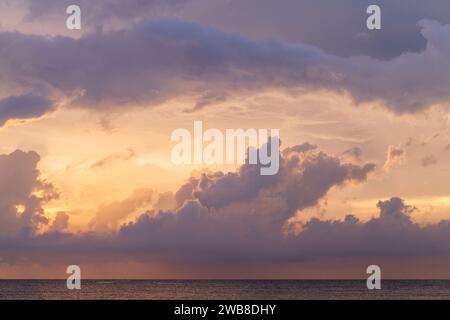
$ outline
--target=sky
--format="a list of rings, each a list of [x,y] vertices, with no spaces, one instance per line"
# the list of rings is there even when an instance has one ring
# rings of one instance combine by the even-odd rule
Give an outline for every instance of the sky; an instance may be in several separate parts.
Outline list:
[[[67,265],[78,264],[86,278],[111,278],[330,279],[365,278],[367,265],[378,264],[386,278],[448,278],[450,274],[450,89],[450,2],[409,0],[406,11],[404,1],[258,0],[136,0],[62,1],[0,0],[0,278],[65,278]],[[239,128],[280,129],[280,165],[277,175],[261,176],[259,164],[209,165],[175,165],[171,160],[171,133],[180,127],[192,131],[194,121],[202,121],[205,128],[228,129]],[[66,6],[77,3],[82,9],[82,30],[66,29]],[[368,31],[366,8],[372,3],[381,6],[382,29]]]

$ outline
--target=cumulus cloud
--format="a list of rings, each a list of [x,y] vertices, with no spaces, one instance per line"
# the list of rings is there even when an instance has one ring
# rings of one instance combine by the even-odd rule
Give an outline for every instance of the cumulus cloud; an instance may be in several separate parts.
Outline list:
[[[45,215],[42,206],[50,200],[56,198],[57,194],[53,186],[40,178],[40,173],[36,166],[40,159],[38,154],[34,152],[25,152],[18,150],[10,154],[6,154],[0,155],[0,236],[22,232],[28,234],[32,234],[42,225],[48,224],[48,220]]]
[[[78,39],[55,37],[32,36],[11,32],[0,32],[0,45],[3,49],[0,59],[2,78],[9,87],[18,87],[23,92],[32,92],[44,88],[50,99],[65,97],[75,106],[99,110],[114,108],[118,110],[136,105],[149,106],[180,97],[200,97],[196,107],[204,107],[205,103],[230,96],[268,88],[316,90],[324,89],[350,93],[356,103],[379,101],[396,113],[417,112],[435,104],[446,104],[450,97],[447,89],[450,84],[450,77],[446,71],[450,66],[449,42],[450,26],[430,21],[421,21],[422,34],[427,39],[427,47],[423,52],[402,54],[398,57],[385,61],[362,56],[345,58],[330,55],[313,46],[302,44],[289,44],[274,40],[270,41],[255,40],[239,35],[179,20],[160,20],[137,24],[127,29],[88,34]],[[31,111],[21,111],[26,116]]]
[[[66,230],[69,226],[69,223],[70,217],[67,213],[63,212],[58,212],[53,221],[49,230],[51,231],[49,232],[62,232]]]
[[[234,211],[226,211],[226,214],[213,214],[197,201],[188,201],[176,214],[167,212],[157,216],[143,215],[134,223],[128,224],[121,229],[121,241],[129,245],[138,243],[147,247],[148,256],[177,260],[206,260],[219,261],[226,260],[253,261],[257,260],[272,261],[300,261],[321,258],[344,257],[360,257],[446,255],[450,254],[450,221],[446,220],[433,224],[422,226],[413,222],[410,216],[417,209],[406,204],[401,198],[395,197],[388,200],[378,202],[379,215],[365,222],[352,215],[348,215],[342,220],[322,220],[314,218],[302,224],[300,233],[284,234],[281,226],[273,221],[269,224],[264,220],[262,211],[241,216]],[[177,236],[170,236],[174,232]]]
[[[151,203],[154,193],[152,189],[136,189],[132,195],[124,200],[111,203],[100,207],[89,223],[90,228],[97,231],[108,231],[116,229],[121,221],[128,217],[131,213],[140,208]]]
[[[149,203],[152,197],[152,191],[138,192],[128,199],[102,207],[90,224],[94,233],[69,234],[63,232],[67,220],[65,216],[58,217],[50,231],[35,237],[32,243],[33,248],[39,247],[41,252],[47,252],[51,246],[51,241],[57,241],[73,255],[75,251],[84,257],[89,256],[93,260],[101,256],[101,251],[119,255],[145,259],[157,258],[173,260],[180,259],[194,260],[215,259],[239,260],[244,259],[251,253],[257,259],[267,258],[271,260],[287,250],[283,247],[286,243],[284,228],[288,220],[301,209],[314,206],[331,188],[364,181],[374,169],[374,165],[370,163],[360,166],[340,162],[339,158],[318,151],[303,153],[293,151],[282,157],[279,174],[272,176],[260,176],[258,165],[243,164],[238,172],[225,174],[221,172],[206,173],[198,178],[193,177],[173,195],[167,194],[158,201],[158,207],[168,203],[173,209],[165,211],[149,211],[141,215],[134,221],[121,226],[116,234],[97,232],[117,228],[122,220],[134,211]],[[20,246],[20,252],[29,252],[31,244],[28,238],[17,236],[11,242],[10,248]],[[303,148],[292,146],[291,150],[299,150]],[[89,252],[97,252],[92,257]]]
[[[225,174],[221,172],[203,174],[200,178],[191,178],[176,194],[180,206],[175,210],[145,213],[135,221],[127,224],[120,229],[120,239],[126,244],[139,243],[139,245],[148,244],[147,249],[149,254],[164,251],[166,259],[217,259],[238,260],[250,257],[258,259],[267,258],[271,259],[290,250],[283,231],[288,219],[298,211],[315,205],[331,188],[348,183],[364,181],[369,173],[374,170],[374,165],[369,163],[363,166],[341,163],[338,158],[319,152],[305,154],[296,152],[305,148],[290,147],[291,152],[282,157],[279,173],[275,176],[261,176],[257,165],[243,165],[238,172]]]
[[[303,153],[307,150],[312,150],[311,145],[304,144],[285,149],[282,154],[279,173],[272,176],[261,176],[258,165],[243,164],[237,173],[231,172],[225,173],[221,172],[205,173],[199,179],[191,178],[176,194],[180,203],[181,193],[186,197],[182,200],[196,199],[203,205],[209,208],[222,208],[231,204],[249,200],[258,196],[260,192],[268,191],[272,196],[277,195],[285,200],[291,211],[287,214],[292,215],[295,211],[316,204],[317,200],[327,193],[330,188],[350,182],[364,181],[369,173],[373,171],[376,166],[372,163],[366,164],[362,167],[342,162],[336,157],[328,155],[322,152]]]
[[[379,215],[364,223],[354,216],[350,215],[343,220],[335,220],[325,221],[313,219],[304,225],[298,240],[298,250],[306,255],[317,256],[415,256],[444,255],[450,254],[450,220],[444,220],[438,223],[425,226],[420,226],[412,221],[410,215],[416,209],[405,204],[402,199],[395,197],[389,200],[381,201],[377,205],[379,209]]]
[[[43,234],[32,236],[25,236],[19,233],[10,237],[0,236],[0,254],[4,261],[12,262],[19,256],[37,260],[56,261],[67,258],[83,261],[107,261],[119,258],[146,261],[213,262],[226,261],[230,262],[267,261],[276,262],[335,257],[359,257],[445,255],[450,254],[450,220],[422,226],[412,221],[411,215],[416,209],[397,197],[378,202],[379,215],[363,222],[351,214],[340,220],[328,220],[313,218],[305,222],[298,222],[289,218],[303,209],[314,206],[331,188],[348,183],[364,181],[373,169],[372,163],[360,166],[343,163],[338,158],[316,150],[312,152],[292,152],[283,155],[279,173],[274,179],[253,175],[253,169],[244,164],[235,174],[208,173],[199,178],[193,177],[174,194],[163,195],[174,209],[150,211],[140,215],[136,220],[122,225],[116,233],[91,233],[71,234],[63,231],[67,224],[67,215],[61,215],[54,220],[54,228]],[[104,218],[117,208],[122,208],[121,212],[129,212],[137,207],[134,200],[129,199],[105,209]],[[32,169],[37,161],[36,154],[17,153],[6,157],[29,158]],[[18,193],[26,196],[32,188],[29,183],[25,183],[25,190]],[[125,216],[112,214],[115,226]],[[1,156],[1,168],[5,168],[5,156]],[[242,186],[250,191],[241,196]],[[32,170],[27,174],[36,177],[36,172]],[[304,150],[299,147],[294,147],[290,150]],[[31,185],[39,184],[34,178]],[[150,198],[144,195],[144,203]]]

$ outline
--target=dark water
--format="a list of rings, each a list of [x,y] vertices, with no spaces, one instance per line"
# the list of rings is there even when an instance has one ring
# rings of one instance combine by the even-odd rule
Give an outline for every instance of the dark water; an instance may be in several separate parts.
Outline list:
[[[353,280],[336,280],[262,281],[203,281],[123,280],[83,280],[81,290],[67,290],[65,280],[0,280],[0,299],[222,299],[226,300],[235,299],[294,299],[298,300],[305,299],[450,299],[450,280],[388,280],[382,281],[382,290],[367,290],[365,281]]]

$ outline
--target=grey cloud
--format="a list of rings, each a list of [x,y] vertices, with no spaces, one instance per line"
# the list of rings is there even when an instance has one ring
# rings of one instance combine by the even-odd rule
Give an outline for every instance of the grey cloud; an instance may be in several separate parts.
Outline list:
[[[138,220],[123,226],[120,231],[120,242],[130,248],[135,245],[144,247],[149,255],[172,260],[209,260],[286,259],[293,249],[282,233],[287,220],[299,210],[313,206],[333,187],[352,181],[358,182],[363,181],[374,168],[373,164],[358,166],[340,163],[339,159],[320,152],[306,154],[304,159],[300,159],[297,154],[290,154],[281,162],[280,171],[275,177],[260,176],[257,166],[243,165],[237,173],[224,174],[220,172],[202,175],[200,179],[192,178],[180,189],[184,200],[176,210],[156,212],[149,212],[140,216]],[[300,148],[292,146],[292,151]]]
[[[130,23],[156,15],[161,16],[178,14],[188,0],[129,0],[125,1],[119,0],[98,0],[94,1],[86,0],[79,0],[75,1],[69,0],[42,0],[38,1],[28,0],[23,0],[27,7],[28,11],[25,20],[32,21],[53,16],[60,17],[63,22],[66,17],[66,8],[70,5],[76,4],[80,6],[82,10],[83,26],[90,29],[101,28],[110,23],[120,22],[125,23]]]
[[[288,42],[307,43],[318,47],[331,54],[345,56],[365,55],[383,59],[393,58],[405,52],[420,52],[426,47],[426,41],[417,31],[417,21],[423,18],[433,19],[442,23],[450,23],[449,11],[450,6],[447,0],[434,0],[425,4],[422,0],[409,0],[407,12],[403,0],[350,0],[342,1],[324,0],[320,1],[310,0],[293,1],[289,0],[248,0],[244,1],[234,0],[227,1],[217,0],[98,0],[94,1],[79,0],[75,2],[82,7],[83,13],[84,28],[91,30],[106,27],[114,23],[131,24],[145,19],[176,15],[184,17],[188,20],[257,38],[273,38]],[[27,21],[31,21],[55,16],[62,22],[65,18],[65,8],[74,2],[69,0],[20,0],[28,9]],[[368,31],[365,24],[367,6],[377,3],[382,9],[382,31]]]
[[[52,101],[45,97],[40,96],[31,94],[25,95],[8,97],[0,100],[0,127],[4,125],[7,121],[12,119],[19,120],[23,119],[36,118],[41,116],[53,110],[55,107]]]
[[[350,215],[343,220],[324,221],[313,219],[304,225],[298,240],[300,244],[298,249],[306,255],[315,256],[369,256],[417,256],[446,255],[450,253],[450,221],[446,220],[423,227],[411,221],[410,214],[416,209],[405,204],[402,199],[395,197],[388,200],[378,202],[380,213],[378,217],[373,218],[366,222],[361,222],[355,217]]]
[[[420,52],[426,48],[426,40],[418,33],[417,22],[424,18],[432,19],[444,24],[450,23],[450,3],[446,0],[436,0],[425,2],[421,0],[408,0],[407,4],[402,0],[347,0],[343,1],[327,0],[300,0],[296,1],[288,0],[248,0],[244,1],[199,0],[192,2],[192,8],[188,7],[185,16],[190,19],[226,30],[257,38],[275,38],[286,42],[307,43],[318,47],[331,54],[346,57],[364,55],[384,60],[396,57],[406,52]],[[382,29],[373,31],[366,30],[366,10],[368,5],[378,4],[382,10]]]
[[[205,178],[192,178],[183,192],[190,199],[185,199],[177,209],[166,211],[149,211],[132,222],[122,225],[117,234],[82,233],[74,234],[52,231],[37,236],[21,235],[0,237],[0,252],[4,261],[14,262],[19,256],[38,261],[58,261],[75,258],[79,261],[107,261],[126,258],[144,261],[214,262],[229,261],[300,261],[334,257],[441,256],[450,254],[450,221],[446,220],[422,226],[412,221],[411,215],[416,209],[397,197],[378,202],[379,215],[366,221],[361,221],[351,214],[340,220],[322,220],[315,218],[303,223],[295,222],[293,226],[300,226],[300,232],[292,232],[295,228],[286,228],[288,220],[296,210],[313,206],[330,188],[348,181],[365,179],[365,166],[350,166],[339,163],[339,159],[319,152],[304,154],[303,160],[296,154],[288,156],[284,161],[277,180],[253,185],[257,191],[243,198],[235,194],[232,188],[249,179],[241,172],[228,183],[231,189],[225,190],[232,195],[221,199],[216,195],[218,181],[231,179],[222,174],[209,174],[207,183],[203,184],[200,194],[195,192]],[[209,208],[204,203],[221,205]]]
[[[19,234],[8,240],[0,239],[0,255],[10,262],[18,255],[26,256],[35,259],[61,259],[77,257],[81,260],[124,258],[197,261],[214,259],[232,261],[254,259],[287,259],[293,250],[283,232],[287,220],[299,210],[313,206],[332,188],[348,183],[364,181],[373,169],[373,164],[359,166],[340,163],[339,159],[317,151],[301,155],[297,153],[287,155],[281,164],[280,171],[272,180],[260,175],[257,166],[243,165],[236,174],[213,173],[205,174],[200,178],[193,178],[180,188],[174,197],[168,194],[168,199],[172,206],[178,203],[175,209],[167,211],[150,211],[141,215],[134,221],[121,226],[117,234],[95,232],[76,234],[65,233],[58,229],[52,229],[44,234],[32,237],[23,237]],[[117,226],[118,222],[150,199],[145,192],[142,196],[134,197],[103,207],[93,220],[91,225]],[[59,250],[53,247],[53,243],[58,243]],[[39,257],[33,254],[38,251]]]
[[[51,225],[50,230],[52,232],[62,232],[66,230],[69,226],[69,223],[70,217],[67,213],[63,212],[58,212],[53,221]]]
[[[326,194],[331,187],[340,185],[353,181],[359,182],[365,180],[368,174],[374,170],[375,164],[369,163],[361,167],[351,164],[342,164],[338,158],[326,154],[322,152],[298,153],[300,151],[313,150],[312,145],[304,144],[285,149],[282,153],[279,173],[272,176],[261,176],[258,165],[245,164],[240,167],[238,172],[223,173],[219,172],[203,174],[199,179],[191,178],[186,185],[182,186],[177,194],[178,199],[189,200],[195,199],[208,208],[222,208],[236,202],[247,201],[258,196],[261,192],[266,191],[273,195],[285,199],[289,209],[286,215],[292,215],[296,210],[315,205],[320,198]],[[184,193],[185,197],[180,197],[180,193]]]
[[[163,20],[139,24],[130,29],[90,34],[78,39],[60,37],[50,38],[12,33],[0,33],[0,44],[3,49],[0,64],[11,86],[19,86],[29,91],[45,88],[51,97],[65,96],[72,99],[72,105],[97,110],[121,109],[136,106],[152,106],[174,98],[185,97],[198,97],[213,92],[217,96],[237,95],[267,88],[299,89],[310,90],[326,89],[349,92],[356,102],[381,101],[393,111],[399,113],[416,112],[437,103],[446,104],[450,97],[447,89],[450,84],[450,77],[446,71],[450,66],[448,44],[450,26],[444,26],[428,21],[421,22],[422,32],[428,42],[427,49],[420,53],[406,54],[388,61],[382,61],[364,57],[341,58],[329,55],[314,47],[300,44],[288,44],[277,41],[257,41],[238,35],[178,20]],[[27,114],[31,111],[20,111]]]
[[[208,213],[198,202],[190,201],[176,214],[166,213],[155,218],[147,215],[143,216],[135,223],[122,227],[121,234],[125,241],[154,244],[153,250],[175,254],[175,248],[180,248],[178,259],[190,259],[235,260],[296,261],[308,259],[339,257],[422,256],[448,255],[450,251],[450,221],[446,220],[425,226],[414,223],[409,216],[417,209],[405,204],[402,199],[395,197],[378,203],[379,215],[364,223],[350,214],[342,220],[326,220],[312,219],[302,225],[301,233],[297,235],[282,236],[280,226],[261,224],[261,213],[247,216],[247,220],[235,215],[228,216]],[[166,237],[174,233],[178,237]],[[166,241],[159,241],[162,237]]]
[[[16,259],[17,252],[37,260],[45,258],[46,263],[50,260],[72,259],[76,256],[77,261],[112,261],[126,257],[142,261],[212,262],[216,263],[221,261],[234,262],[256,261],[277,262],[314,260],[319,258],[348,257],[389,257],[445,256],[450,254],[450,220],[445,220],[424,226],[414,223],[410,216],[417,209],[405,204],[402,199],[395,197],[378,203],[379,215],[365,222],[351,215],[346,216],[343,220],[322,220],[314,218],[302,224],[300,234],[283,234],[283,225],[276,220],[269,220],[263,215],[269,212],[252,211],[232,210],[212,212],[195,200],[188,201],[175,212],[151,212],[142,215],[134,222],[123,226],[117,236],[103,236],[96,234],[87,234],[73,235],[53,232],[30,238],[9,239],[5,247],[5,238],[0,238],[0,249],[3,257],[9,261]],[[58,243],[58,247],[65,250],[51,249],[53,243]],[[39,249],[39,257],[34,253]]]
[[[7,155],[0,155],[0,235],[14,234],[18,232],[24,232],[33,234],[39,226],[47,224],[49,220],[45,217],[42,205],[52,199],[56,198],[57,194],[52,185],[40,179],[40,173],[36,166],[40,159],[38,154],[34,152],[25,152],[19,150]]]

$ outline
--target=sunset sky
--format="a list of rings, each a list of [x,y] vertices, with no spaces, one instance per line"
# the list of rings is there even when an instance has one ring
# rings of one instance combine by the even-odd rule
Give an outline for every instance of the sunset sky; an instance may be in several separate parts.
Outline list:
[[[442,0],[333,1],[329,0],[144,0],[61,0],[0,0],[0,278],[64,278],[67,265],[78,264],[87,278],[364,278],[367,265],[378,264],[386,278],[450,278],[450,1]],[[180,127],[191,131],[194,121],[201,120],[205,128],[281,129],[280,172],[275,176],[260,176],[252,165],[174,165],[171,160],[171,132]],[[77,3],[82,9],[82,30],[66,29],[66,6]],[[382,30],[366,29],[366,7],[377,3],[382,9]]]

